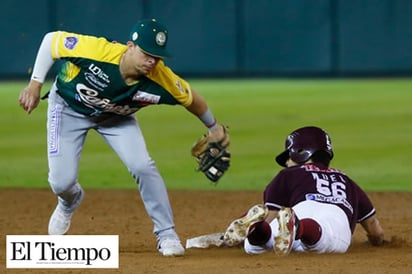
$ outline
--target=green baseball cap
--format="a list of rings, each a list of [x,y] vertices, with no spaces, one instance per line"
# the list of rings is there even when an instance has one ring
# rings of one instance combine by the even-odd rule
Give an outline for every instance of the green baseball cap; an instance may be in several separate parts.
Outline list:
[[[168,33],[166,27],[156,21],[156,19],[142,19],[135,24],[132,29],[130,33],[130,40],[140,47],[144,52],[148,54],[153,56],[162,58],[171,56],[166,48],[168,37]]]

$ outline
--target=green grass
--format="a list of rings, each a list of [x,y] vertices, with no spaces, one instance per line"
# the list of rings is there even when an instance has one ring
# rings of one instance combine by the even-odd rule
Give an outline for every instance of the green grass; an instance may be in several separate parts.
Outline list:
[[[296,128],[308,125],[324,127],[331,134],[335,155],[332,165],[343,170],[368,191],[411,191],[412,187],[409,166],[411,160],[412,120],[412,80],[406,79],[378,80],[260,80],[192,80],[191,85],[205,98],[220,122],[229,126],[231,138],[232,166],[216,187],[212,186],[202,174],[194,171],[196,167],[194,159],[189,155],[192,143],[206,131],[197,118],[178,106],[153,106],[142,110],[137,114],[150,151],[170,189],[247,190],[262,190],[280,169],[274,162],[275,155],[283,149],[285,136]],[[17,102],[18,95],[25,82],[1,82],[0,87],[1,130],[0,141],[0,185],[4,187],[48,187],[45,124],[47,103],[42,101],[40,106],[30,116],[20,109]],[[90,132],[82,156],[79,178],[84,188],[136,188],[126,169],[117,157],[96,133]]]

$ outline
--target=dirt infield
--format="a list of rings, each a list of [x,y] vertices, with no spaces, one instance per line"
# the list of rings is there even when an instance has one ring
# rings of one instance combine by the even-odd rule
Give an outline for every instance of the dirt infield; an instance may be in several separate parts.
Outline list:
[[[347,254],[294,254],[279,258],[270,253],[254,256],[245,254],[240,247],[230,248],[188,249],[184,257],[174,258],[164,258],[157,252],[155,239],[152,233],[152,224],[144,209],[137,190],[87,190],[84,202],[74,216],[70,234],[119,234],[120,244],[120,268],[116,270],[101,270],[70,269],[62,270],[32,269],[5,269],[5,235],[37,235],[46,234],[48,219],[55,205],[55,196],[48,190],[24,190],[0,189],[0,230],[1,235],[0,250],[0,273],[184,273],[311,273],[412,273],[412,213],[411,209],[412,193],[369,193],[378,211],[379,218],[384,228],[388,244],[381,248],[375,248],[366,244],[363,230],[358,226],[353,237],[353,243]],[[169,191],[175,217],[176,228],[184,243],[187,238],[205,234],[223,231],[231,220],[244,212],[252,205],[261,201],[261,192],[177,191]]]

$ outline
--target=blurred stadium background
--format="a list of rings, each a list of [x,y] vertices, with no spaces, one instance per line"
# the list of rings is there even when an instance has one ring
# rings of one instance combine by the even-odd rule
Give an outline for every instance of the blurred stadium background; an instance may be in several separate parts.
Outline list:
[[[18,107],[17,97],[29,78],[38,47],[44,34],[57,29],[107,37],[120,42],[126,42],[132,25],[141,18],[155,17],[168,26],[170,35],[169,46],[174,56],[166,61],[176,72],[191,82],[206,98],[219,118],[231,127],[233,160],[232,170],[223,179],[218,189],[262,189],[278,168],[272,158],[282,147],[285,134],[302,125],[313,124],[327,128],[333,137],[337,149],[336,165],[351,174],[368,190],[410,190],[410,142],[412,135],[410,103],[412,99],[412,1],[408,0],[180,0],[74,0],[70,1],[54,0],[2,0],[0,4],[2,33],[3,40],[0,44],[0,110],[2,114],[0,118],[0,186],[15,187],[47,187],[47,161],[45,153],[45,113],[47,105],[44,101],[29,117]],[[195,164],[189,153],[190,146],[204,129],[198,121],[181,109],[172,112],[166,107],[160,107],[156,110],[143,110],[138,114],[151,152],[171,188],[210,188],[202,174],[194,172]],[[83,154],[80,175],[87,187],[135,187],[129,175],[117,157],[97,135],[92,133],[89,137]],[[59,61],[49,73],[49,81],[55,74]]]
[[[290,0],[286,1],[268,0],[179,0],[175,1],[163,0],[74,0],[70,1],[54,0],[20,1],[2,0],[0,4],[2,15],[0,19],[3,41],[0,45],[0,78],[6,79],[23,77],[27,78],[33,64],[37,49],[45,32],[58,29],[102,36],[122,42],[127,41],[130,28],[139,18],[155,17],[168,26],[170,34],[169,47],[175,57],[167,61],[178,73],[186,77],[269,77],[273,76],[290,77],[313,76],[330,77],[353,76],[409,76],[412,72],[412,16],[412,0]]]

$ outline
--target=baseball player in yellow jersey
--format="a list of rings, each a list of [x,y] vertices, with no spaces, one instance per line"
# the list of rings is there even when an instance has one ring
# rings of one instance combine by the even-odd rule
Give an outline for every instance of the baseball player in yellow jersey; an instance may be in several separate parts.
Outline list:
[[[37,54],[30,82],[22,91],[19,97],[19,105],[30,114],[38,105],[41,95],[41,89],[50,68],[57,59],[65,60],[48,95],[47,135],[49,172],[48,179],[52,190],[57,196],[57,205],[50,218],[48,232],[53,235],[64,235],[69,229],[72,215],[83,199],[84,192],[78,181],[78,171],[80,155],[89,129],[95,129],[118,155],[136,181],[146,210],[153,222],[158,251],[165,256],[183,256],[185,251],[176,232],[172,212],[164,182],[148,152],[142,133],[134,113],[143,107],[158,104],[181,105],[197,117],[207,127],[210,140],[220,140],[225,134],[225,130],[216,120],[204,99],[183,79],[178,76],[162,62],[162,58],[171,56],[167,50],[168,34],[167,29],[154,19],[145,19],[138,22],[132,29],[129,40],[126,44],[115,43],[103,38],[59,31],[47,33],[44,37]]]

